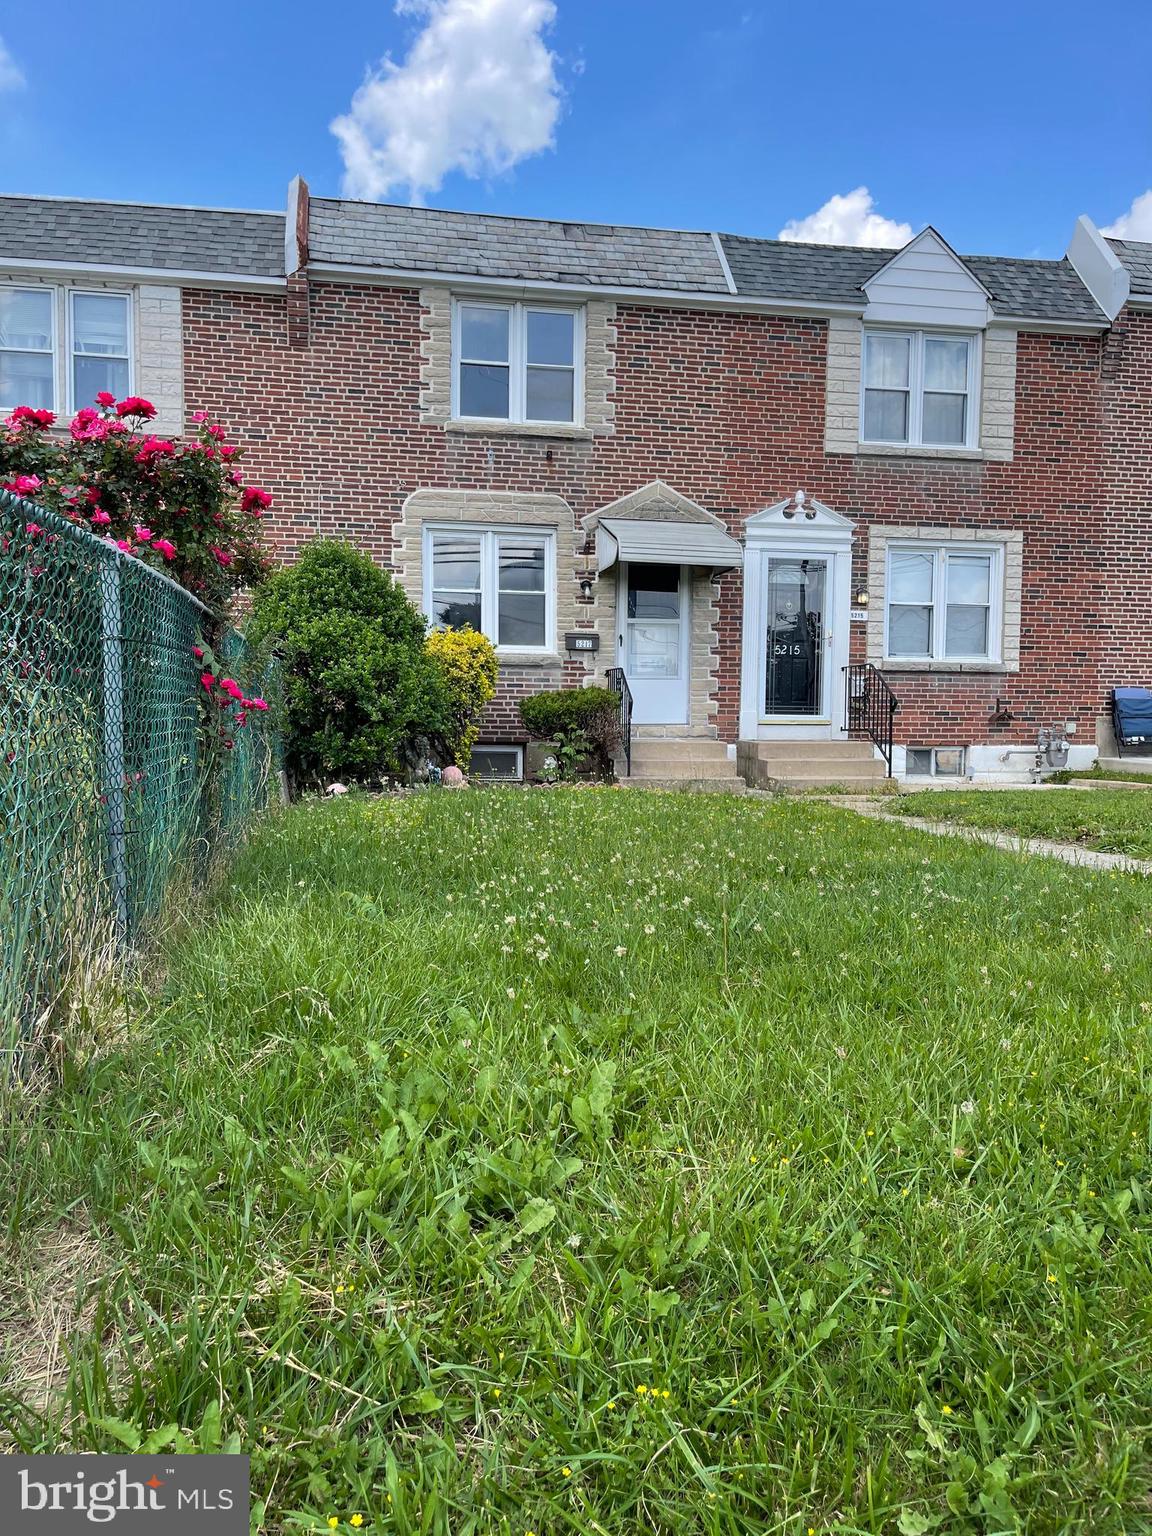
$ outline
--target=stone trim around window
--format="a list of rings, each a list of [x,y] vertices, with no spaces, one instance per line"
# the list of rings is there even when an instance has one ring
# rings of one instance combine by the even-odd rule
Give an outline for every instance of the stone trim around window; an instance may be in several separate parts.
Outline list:
[[[603,300],[588,300],[584,305],[584,347],[583,370],[584,418],[582,425],[494,421],[490,423],[459,422],[452,419],[452,289],[430,285],[420,289],[421,318],[420,419],[423,424],[436,425],[455,431],[561,438],[590,438],[615,433],[616,303]]]
[[[1015,329],[991,328],[983,331],[980,442],[979,449],[861,443],[860,438],[860,400],[863,324],[858,318],[839,316],[828,319],[825,430],[825,452],[868,456],[960,461],[1011,461],[1013,457],[1017,339]]]
[[[463,490],[424,488],[409,494],[393,527],[393,569],[400,584],[417,609],[423,610],[423,528],[425,523],[459,522],[474,525],[518,525],[554,531],[556,543],[556,631],[558,644],[562,646],[564,633],[589,625],[590,609],[580,598],[580,580],[593,574],[592,563],[582,552],[584,539],[576,534],[573,513],[568,503],[558,495],[501,491]],[[558,670],[566,663],[564,653],[523,652],[500,649],[501,666]],[[587,665],[591,672],[597,658],[589,657]]]
[[[177,436],[185,431],[181,289],[174,284],[142,284],[134,286],[82,277],[43,278],[34,274],[2,273],[0,283],[25,288],[49,288],[55,296],[56,353],[55,357],[56,413],[61,426],[71,418],[67,403],[71,359],[68,347],[68,293],[74,289],[127,296],[131,304],[133,349],[130,391],[151,401],[158,411],[148,429],[160,435]]]
[[[1022,598],[1023,533],[999,528],[976,529],[933,526],[902,527],[871,525],[868,530],[868,583],[867,660],[889,672],[1006,673],[1019,671]],[[899,659],[886,660],[884,651],[887,555],[889,543],[904,543],[918,540],[937,545],[968,542],[999,545],[1003,550],[1003,578],[1001,660],[996,662]]]
[[[182,297],[180,288],[169,285],[142,285],[136,291],[136,358],[135,391],[156,405],[157,413],[149,429],[159,434],[180,435],[185,429],[182,317]]]

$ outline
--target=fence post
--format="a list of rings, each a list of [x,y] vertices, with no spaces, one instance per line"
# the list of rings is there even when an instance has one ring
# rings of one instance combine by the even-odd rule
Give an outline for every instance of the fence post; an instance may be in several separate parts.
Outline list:
[[[100,576],[103,691],[103,744],[108,861],[112,890],[114,923],[117,942],[123,948],[128,940],[128,883],[126,853],[124,717],[122,621],[120,559],[113,558]]]

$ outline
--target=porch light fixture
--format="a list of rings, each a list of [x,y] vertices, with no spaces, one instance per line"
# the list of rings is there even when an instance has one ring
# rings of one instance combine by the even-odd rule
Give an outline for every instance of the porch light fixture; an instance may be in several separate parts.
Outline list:
[[[869,593],[865,590],[860,590],[855,595],[854,602],[856,607],[861,608],[867,608],[869,604]]]
[[[580,580],[579,586],[581,597],[585,600],[591,600],[594,588],[594,584],[591,578],[586,576]]]

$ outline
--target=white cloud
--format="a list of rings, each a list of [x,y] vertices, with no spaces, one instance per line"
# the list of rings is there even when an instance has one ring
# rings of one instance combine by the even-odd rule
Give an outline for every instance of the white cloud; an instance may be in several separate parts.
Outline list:
[[[543,38],[556,16],[555,0],[396,0],[396,14],[419,16],[425,23],[401,64],[386,56],[355,93],[349,111],[330,125],[340,144],[345,169],[344,194],[377,200],[403,187],[413,203],[439,188],[446,174],[457,169],[472,177],[504,173],[526,157],[551,147],[561,105],[555,58]]]
[[[1106,236],[1141,241],[1152,241],[1152,188],[1135,197],[1129,209],[1121,215],[1109,226],[1102,228],[1101,233]]]
[[[2,37],[0,37],[0,93],[17,90],[25,84],[24,75],[6,46]]]
[[[913,229],[909,224],[892,220],[876,212],[872,196],[864,185],[846,194],[833,196],[815,212],[801,219],[788,221],[777,237],[784,241],[870,247],[900,247],[912,239]]]

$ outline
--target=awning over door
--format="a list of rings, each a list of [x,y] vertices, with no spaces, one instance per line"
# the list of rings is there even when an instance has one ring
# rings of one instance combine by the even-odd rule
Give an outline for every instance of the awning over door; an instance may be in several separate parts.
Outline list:
[[[715,524],[684,521],[601,519],[596,530],[596,550],[599,571],[603,572],[619,561],[730,568],[742,566],[743,546]]]

